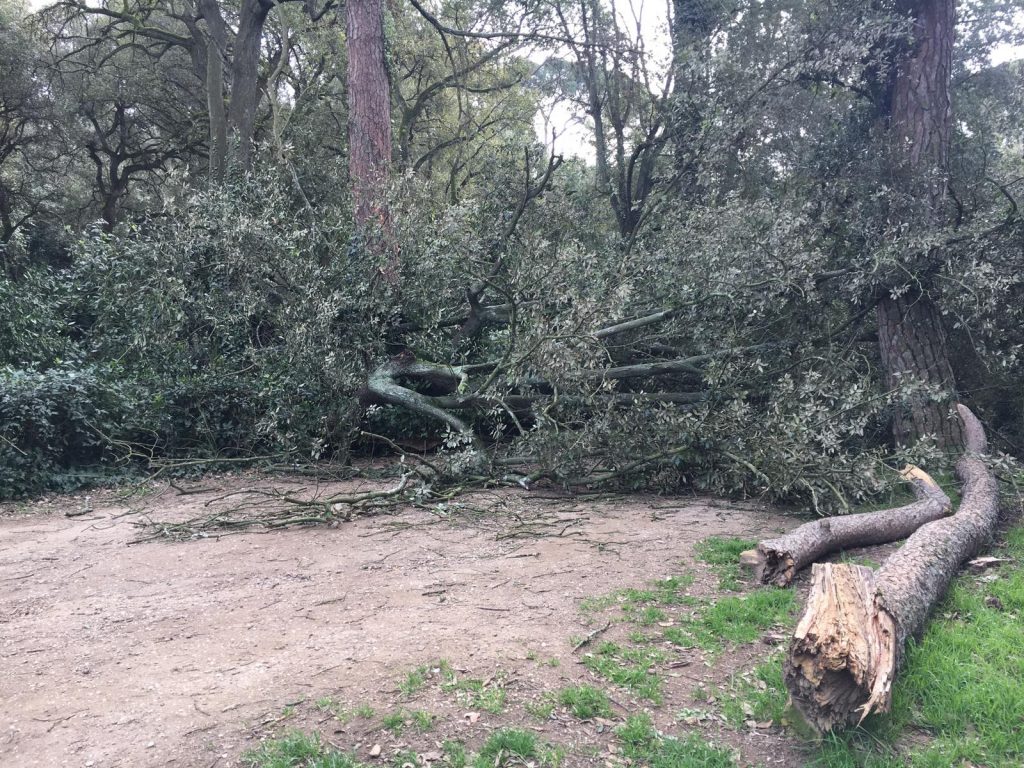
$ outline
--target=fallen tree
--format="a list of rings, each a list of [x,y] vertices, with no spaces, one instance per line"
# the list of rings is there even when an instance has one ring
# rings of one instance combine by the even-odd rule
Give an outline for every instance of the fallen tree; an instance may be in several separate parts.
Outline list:
[[[790,584],[798,571],[833,552],[857,547],[881,544],[906,538],[924,524],[944,517],[950,510],[950,500],[935,481],[921,469],[908,465],[901,473],[902,477],[911,483],[918,500],[906,506],[873,512],[824,518],[802,525],[780,537],[760,542],[755,549],[741,553],[741,563],[754,569],[755,580],[760,583],[784,587]]]
[[[806,610],[797,627],[784,664],[784,677],[794,705],[814,728],[824,732],[862,722],[869,713],[890,711],[892,682],[903,661],[905,642],[923,630],[928,614],[944,594],[960,566],[990,541],[998,518],[998,487],[994,476],[980,457],[986,452],[986,438],[980,422],[964,405],[957,405],[965,430],[967,452],[957,464],[957,474],[964,484],[962,503],[954,515],[922,525],[876,572],[866,567],[836,564],[815,564]]]

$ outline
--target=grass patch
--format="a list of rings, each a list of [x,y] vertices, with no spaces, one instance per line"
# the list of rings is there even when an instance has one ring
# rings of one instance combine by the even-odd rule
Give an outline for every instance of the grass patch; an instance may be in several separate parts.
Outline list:
[[[523,706],[526,712],[537,719],[543,721],[550,719],[555,707],[555,697],[551,694],[546,692],[538,701],[532,702],[528,702]]]
[[[719,588],[729,591],[742,591],[743,587],[742,576],[739,563],[739,556],[741,552],[752,549],[758,545],[756,541],[733,538],[713,537],[698,542],[695,548],[698,559],[712,566],[719,577]]]
[[[604,642],[592,653],[584,656],[583,663],[587,668],[615,684],[631,690],[639,696],[657,704],[662,702],[661,688],[662,680],[660,676],[651,671],[652,667],[664,661],[665,655],[656,649],[623,647],[611,642]]]
[[[763,588],[743,596],[731,596],[706,604],[698,613],[696,617],[681,621],[679,626],[666,629],[663,634],[666,640],[676,645],[687,647],[698,647],[715,652],[720,651],[726,643],[743,644],[756,640],[762,632],[776,625],[788,623],[797,607],[794,589]]]
[[[382,719],[381,726],[384,730],[388,730],[396,735],[400,734],[406,725],[407,715],[404,711],[397,711],[385,715]]]
[[[558,703],[570,710],[575,717],[582,719],[590,719],[596,717],[611,717],[612,713],[609,700],[606,694],[601,690],[591,686],[584,685],[562,689],[558,695]]]
[[[468,756],[464,744],[459,741],[445,740],[442,745],[442,751],[444,755],[445,764],[451,768],[465,768],[468,764]]]
[[[775,656],[756,667],[752,672],[733,677],[728,692],[728,698],[723,699],[721,706],[722,714],[731,725],[738,728],[744,725],[747,721],[781,723],[786,709],[788,694],[783,680],[781,656]]]
[[[694,603],[696,599],[681,593],[694,583],[694,577],[691,572],[652,581],[647,589],[626,588],[605,595],[582,600],[578,608],[585,613],[598,613],[615,606],[619,606],[629,620],[641,620],[645,617],[653,616],[658,606],[689,605]],[[662,619],[651,619],[651,623]],[[645,612],[646,607],[651,610]]]
[[[318,735],[294,731],[279,739],[266,742],[256,749],[245,752],[241,762],[249,768],[361,768],[362,764],[349,754],[339,752],[322,743]]]
[[[658,734],[649,716],[645,714],[631,716],[616,732],[621,743],[624,756],[633,762],[655,768],[736,768],[735,760],[729,750],[711,745],[701,735],[694,733],[681,738],[665,737]]]
[[[989,768],[1019,768],[1024,762],[1024,603],[1024,526],[1008,531],[1005,549],[995,554],[1016,560],[980,577],[972,574],[961,575],[936,611],[920,642],[907,648],[907,664],[894,685],[893,713],[869,720],[865,731],[829,738],[808,763],[823,768],[943,768],[964,765],[983,765]],[[929,735],[929,743],[899,751],[899,735],[907,727]]]
[[[441,658],[434,664],[420,666],[408,672],[405,678],[399,682],[399,690],[406,697],[410,697],[424,689],[431,677],[436,676],[441,678],[443,687],[444,682],[454,677],[454,671],[449,662]]]
[[[529,732],[517,729],[502,729],[493,733],[483,745],[474,762],[475,768],[499,768],[503,766],[521,765],[532,759],[536,759],[539,755],[539,750],[535,736]]]
[[[506,701],[506,692],[503,688],[493,687],[472,694],[470,698],[470,705],[475,708],[494,714],[499,714],[504,710]]]
[[[493,684],[489,684],[482,680],[475,678],[458,678],[452,672],[446,676],[441,685],[442,690],[448,693],[454,692],[458,694],[459,700],[473,708],[483,710],[493,714],[499,714],[504,710],[506,702],[506,692],[502,686],[503,672],[496,675]]]

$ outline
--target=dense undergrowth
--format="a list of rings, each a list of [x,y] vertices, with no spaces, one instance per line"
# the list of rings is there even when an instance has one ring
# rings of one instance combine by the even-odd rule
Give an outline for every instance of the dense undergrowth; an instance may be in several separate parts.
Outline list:
[[[768,297],[726,294],[719,299],[686,285],[674,300],[649,281],[652,251],[638,249],[594,272],[600,239],[582,229],[571,177],[548,193],[535,223],[504,248],[517,278],[506,290],[521,314],[514,327],[496,326],[468,348],[452,348],[443,315],[457,311],[476,248],[486,247],[490,222],[507,200],[439,205],[413,180],[394,190],[407,275],[400,297],[380,277],[382,256],[352,240],[341,208],[326,218],[293,209],[290,189],[271,174],[192,194],[169,205],[164,214],[115,237],[89,232],[72,245],[71,267],[34,269],[15,283],[0,277],[0,288],[15,310],[0,317],[0,459],[0,496],[10,498],[146,471],[149,462],[178,457],[231,461],[248,458],[293,464],[347,458],[371,445],[364,432],[436,445],[450,468],[481,468],[473,454],[524,456],[535,474],[557,484],[602,484],[628,489],[672,490],[687,487],[727,494],[753,495],[835,511],[881,492],[896,480],[891,469],[909,458],[940,469],[946,460],[925,441],[900,452],[888,446],[887,423],[902,394],[877,392],[876,370],[861,355],[820,357],[816,339],[793,340],[794,312],[766,318]],[[484,443],[473,446],[438,422],[392,406],[364,405],[366,377],[398,349],[425,360],[505,360],[490,381],[494,404],[468,416]],[[635,314],[657,302],[674,302],[682,308],[656,335],[691,353],[708,353],[702,370],[659,379],[656,385],[704,390],[688,404],[648,402],[641,382],[612,386],[588,374],[647,342],[644,330],[603,345],[588,335],[588,330]],[[745,301],[748,321],[724,326],[707,314]],[[527,415],[501,403],[533,392],[539,399]],[[830,311],[818,297],[799,311]]]

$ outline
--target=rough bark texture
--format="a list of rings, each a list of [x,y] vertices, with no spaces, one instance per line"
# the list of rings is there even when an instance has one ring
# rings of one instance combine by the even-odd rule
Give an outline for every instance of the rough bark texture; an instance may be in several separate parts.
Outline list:
[[[209,166],[211,178],[218,181],[223,179],[227,163],[227,117],[224,94],[224,63],[229,47],[228,39],[229,31],[216,0],[198,0],[197,7],[206,27],[204,35],[195,27],[196,42],[193,47],[197,52],[201,46],[205,54],[194,58],[197,75],[202,75],[205,84],[209,126]]]
[[[672,20],[671,31],[673,54],[672,142],[674,151],[674,161],[680,195],[683,200],[689,202],[697,200],[702,192],[699,176],[699,157],[703,119],[702,100],[706,98],[709,87],[707,67],[711,46],[711,36],[723,11],[723,4],[714,0],[672,0]]]
[[[955,20],[954,0],[911,0],[903,5],[913,20],[913,40],[907,54],[896,62],[896,73],[887,97],[890,136],[896,148],[894,180],[906,199],[926,200],[925,225],[934,226],[941,224],[941,212],[947,192],[948,156],[952,124],[950,89]],[[882,363],[887,373],[887,383],[891,389],[910,378],[937,387],[955,397],[955,384],[946,346],[941,316],[926,291],[916,290],[896,298],[885,294],[876,306]],[[893,426],[896,443],[905,443],[927,434],[934,435],[941,448],[956,450],[964,444],[959,426],[947,417],[947,402],[918,396],[909,402],[909,418],[899,413]],[[918,217],[920,213],[896,209],[892,215],[905,220]]]
[[[799,623],[784,665],[784,674],[794,705],[812,725],[824,732],[857,723],[873,711],[887,712],[891,705],[891,685],[902,662],[905,642],[922,631],[929,613],[945,592],[960,566],[989,542],[998,520],[998,485],[980,456],[987,448],[982,426],[965,406],[959,406],[968,448],[956,469],[964,484],[962,504],[956,514],[924,525],[874,573],[859,566],[822,564],[814,567],[814,580],[804,616]]]
[[[387,226],[387,211],[381,199],[391,160],[390,86],[384,54],[383,7],[381,0],[350,0],[346,6],[348,58],[348,107],[349,172],[351,180],[356,224],[362,227],[372,224]]]
[[[227,113],[228,147],[229,166],[237,170],[248,171],[252,166],[255,134],[256,112],[260,96],[259,79],[259,68],[263,29],[267,16],[274,4],[253,0],[243,0],[239,10],[238,30],[234,40],[234,54],[231,67],[231,95]]]
[[[959,422],[949,417],[948,408],[956,385],[949,357],[941,316],[931,299],[926,294],[905,294],[895,299],[886,295],[877,305],[876,312],[879,329],[880,355],[886,374],[886,386],[891,390],[899,388],[903,383],[914,381],[933,386],[950,395],[949,400],[936,401],[926,394],[910,396],[908,412],[898,411],[894,418],[894,434],[899,444],[926,435],[934,435],[940,448],[953,449],[962,445],[963,437]]]
[[[756,581],[783,587],[789,585],[798,571],[829,553],[850,548],[884,543],[906,538],[924,524],[944,516],[950,511],[950,500],[933,479],[919,468],[909,466],[901,473],[913,486],[919,501],[906,506],[874,512],[825,518],[805,524],[778,538],[760,542],[755,550],[744,552],[740,558],[743,563],[754,568]]]

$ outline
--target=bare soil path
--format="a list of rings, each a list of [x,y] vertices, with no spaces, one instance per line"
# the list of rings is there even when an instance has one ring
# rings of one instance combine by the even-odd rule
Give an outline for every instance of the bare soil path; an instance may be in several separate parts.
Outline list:
[[[711,535],[756,538],[777,533],[796,523],[755,506],[690,498],[636,497],[609,500],[553,499],[524,493],[475,497],[471,506],[360,519],[339,527],[236,535],[185,542],[157,540],[137,544],[134,508],[111,494],[93,501],[93,512],[68,519],[82,502],[69,496],[0,512],[0,766],[198,766],[238,766],[240,755],[279,724],[284,706],[325,697],[379,705],[395,697],[398,682],[410,668],[444,658],[483,677],[497,670],[513,670],[525,695],[581,677],[568,638],[588,633],[577,606],[582,599],[701,566],[695,564],[693,544]],[[177,496],[170,489],[146,505],[173,519],[194,515],[214,493]],[[754,734],[737,746],[756,763],[799,764],[768,735]],[[459,708],[452,704],[450,728],[466,726]],[[350,742],[374,737],[339,728]],[[222,481],[222,488],[253,480],[243,477]],[[537,658],[562,662],[525,664]]]

